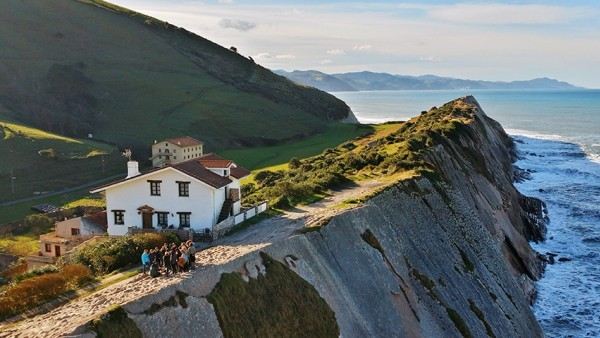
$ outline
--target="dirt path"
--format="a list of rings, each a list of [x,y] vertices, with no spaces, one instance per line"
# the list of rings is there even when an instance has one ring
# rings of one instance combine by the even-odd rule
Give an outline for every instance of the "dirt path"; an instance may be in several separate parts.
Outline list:
[[[140,274],[84,297],[76,299],[44,314],[29,318],[13,324],[7,324],[0,326],[0,337],[57,337],[71,332],[77,327],[97,317],[112,306],[124,304],[190,277],[189,273],[170,277],[149,278]],[[221,239],[212,247],[196,253],[197,270],[202,270],[205,266],[222,264],[286,238],[295,234],[297,230],[312,222],[332,216],[340,210],[330,208],[347,199],[358,197],[382,185],[379,181],[367,181],[356,186],[338,191],[331,196],[311,205],[299,207],[282,215],[267,219],[244,230]]]

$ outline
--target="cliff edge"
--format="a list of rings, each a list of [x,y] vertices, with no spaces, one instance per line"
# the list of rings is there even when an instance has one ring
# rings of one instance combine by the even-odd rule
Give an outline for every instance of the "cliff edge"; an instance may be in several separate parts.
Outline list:
[[[398,132],[387,139],[390,143],[409,134],[423,137],[400,141],[410,143],[424,169],[415,177],[398,181],[374,193],[359,206],[336,214],[323,224],[278,240],[267,239],[253,241],[253,249],[219,262],[206,263],[188,275],[147,295],[125,303],[69,332],[75,335],[179,336],[236,337],[244,336],[447,337],[544,337],[529,305],[535,295],[533,283],[543,272],[543,261],[527,242],[531,240],[542,240],[545,233],[543,202],[521,195],[512,184],[516,175],[512,165],[516,152],[512,141],[499,124],[487,116],[473,97],[464,97],[430,111],[405,123]],[[218,244],[223,252],[235,246],[232,241]],[[249,237],[243,233],[232,235],[242,242]]]

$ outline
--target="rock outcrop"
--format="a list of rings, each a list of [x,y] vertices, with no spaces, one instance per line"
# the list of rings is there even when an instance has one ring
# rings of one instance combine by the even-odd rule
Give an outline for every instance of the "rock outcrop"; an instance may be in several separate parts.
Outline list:
[[[254,336],[275,325],[280,336],[302,336],[302,331],[283,332],[281,328],[291,327],[305,313],[322,313],[323,320],[309,323],[311,332],[338,332],[345,337],[542,337],[543,333],[530,308],[534,293],[533,283],[543,272],[543,259],[528,245],[528,240],[542,240],[545,233],[543,202],[520,195],[513,185],[515,149],[512,141],[498,123],[487,117],[472,96],[456,102],[472,109],[472,120],[428,150],[427,159],[436,169],[436,173],[394,183],[360,206],[337,215],[318,230],[292,236],[222,265],[209,266],[195,272],[181,282],[122,306],[130,321],[144,336],[240,336],[235,320],[250,318],[244,336]],[[256,302],[255,307],[237,303],[242,297]],[[94,326],[86,324],[74,333],[89,333]],[[251,287],[231,287],[241,280],[250,281]],[[277,326],[271,318],[278,318]]]

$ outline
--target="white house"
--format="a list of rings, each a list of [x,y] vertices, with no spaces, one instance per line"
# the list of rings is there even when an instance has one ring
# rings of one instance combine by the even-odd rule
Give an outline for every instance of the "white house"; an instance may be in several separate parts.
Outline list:
[[[149,159],[152,161],[153,167],[161,167],[168,165],[176,164],[203,156],[203,142],[188,136],[183,137],[173,138],[158,142],[156,140],[152,146],[152,157]]]
[[[202,232],[227,219],[240,213],[241,205],[240,179],[249,175],[249,171],[228,160],[213,154],[207,154],[191,160],[154,169],[144,173],[138,172],[138,162],[128,161],[128,176],[123,179],[92,190],[92,193],[104,192],[108,219],[108,235],[126,235],[130,227],[147,229],[182,228]]]

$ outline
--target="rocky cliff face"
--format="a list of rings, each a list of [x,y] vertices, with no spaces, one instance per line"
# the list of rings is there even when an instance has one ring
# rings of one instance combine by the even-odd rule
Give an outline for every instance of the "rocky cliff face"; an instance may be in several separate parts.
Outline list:
[[[461,126],[453,135],[441,140],[427,151],[428,161],[435,166],[437,173],[393,184],[360,207],[338,214],[319,230],[291,237],[223,265],[210,266],[194,272],[189,279],[128,304],[77,332],[87,332],[92,327],[98,331],[107,322],[125,330],[148,336],[295,336],[398,337],[539,337],[543,334],[529,306],[534,294],[533,282],[543,273],[543,263],[527,240],[541,240],[544,234],[542,202],[523,196],[513,187],[514,173],[512,165],[515,154],[513,143],[498,124],[486,116],[473,98],[466,97],[459,104],[470,106],[473,112],[471,121]]]

